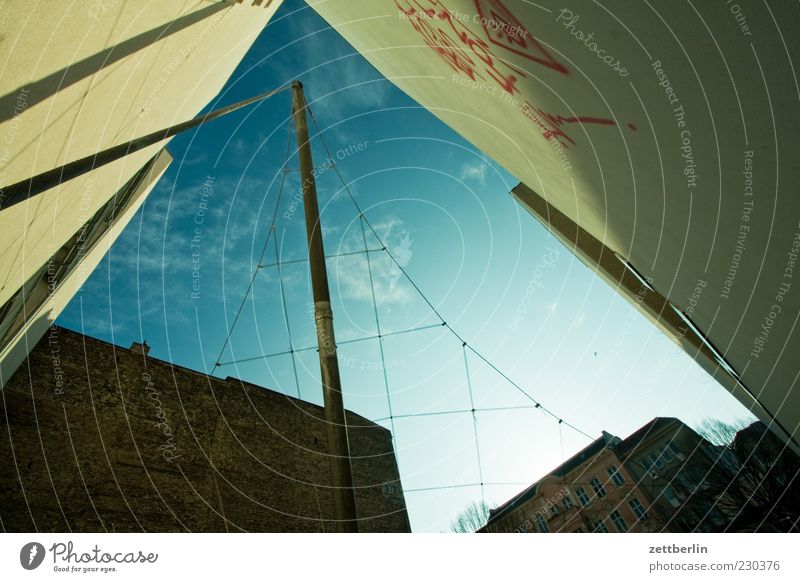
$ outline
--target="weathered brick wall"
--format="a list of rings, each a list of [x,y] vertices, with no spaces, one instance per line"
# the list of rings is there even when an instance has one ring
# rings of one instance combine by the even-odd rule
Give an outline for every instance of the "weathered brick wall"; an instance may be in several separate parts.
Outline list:
[[[317,406],[233,379],[216,379],[60,328],[52,328],[2,391],[0,426],[0,521],[4,531],[331,531],[332,503],[322,410]],[[409,525],[389,432],[357,415],[347,413],[361,531],[409,531]]]

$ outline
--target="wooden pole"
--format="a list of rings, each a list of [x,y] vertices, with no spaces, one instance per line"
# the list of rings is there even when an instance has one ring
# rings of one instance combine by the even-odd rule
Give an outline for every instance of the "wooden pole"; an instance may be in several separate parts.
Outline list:
[[[345,413],[342,394],[326,266],[309,135],[304,94],[302,83],[297,81],[292,84],[293,96],[293,116],[297,138],[309,255],[323,393],[326,429],[332,486],[334,490],[334,504],[337,532],[358,532],[357,517]]]

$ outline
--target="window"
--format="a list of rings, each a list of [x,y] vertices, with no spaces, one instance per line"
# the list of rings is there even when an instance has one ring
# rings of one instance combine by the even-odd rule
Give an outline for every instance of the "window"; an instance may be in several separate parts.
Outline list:
[[[625,482],[623,477],[616,467],[612,465],[612,466],[608,467],[607,471],[612,480],[615,485],[619,487]]]
[[[670,486],[666,486],[663,490],[663,495],[667,500],[673,507],[677,507],[680,505],[680,501]]]
[[[644,507],[639,500],[635,496],[629,500],[629,504],[635,515],[640,519],[647,519],[647,512]]]
[[[569,493],[565,493],[564,502],[563,501],[565,510],[570,510],[573,506],[573,504],[569,495]]]
[[[662,457],[664,461],[668,464],[672,462],[675,458],[672,452],[668,446],[666,446],[662,448]]]
[[[668,444],[669,448],[678,456],[678,455],[682,454],[680,449],[678,447],[674,442],[675,441],[670,441]]]
[[[651,452],[649,456],[650,460],[652,461],[654,466],[658,469],[662,468],[663,467],[663,463],[660,458],[659,454],[656,452]]]
[[[694,487],[692,483],[682,471],[675,476],[674,481],[681,485],[685,490],[693,491]]]
[[[554,516],[559,514],[559,510],[557,504],[554,503],[550,508],[551,512]]]
[[[650,470],[651,465],[649,460],[645,457],[639,461],[641,465],[646,472],[649,472]]]
[[[606,490],[602,483],[595,476],[590,480],[590,484],[592,488],[597,495],[598,498],[603,498],[606,494]]]
[[[623,532],[627,532],[627,527],[626,523],[624,519],[617,509],[610,513],[610,516],[613,522],[618,531]]]
[[[580,502],[584,507],[590,505],[590,500],[584,489],[580,486],[576,491],[577,496]]]
[[[603,533],[609,533],[609,531],[604,521],[602,520],[596,520],[593,525],[594,525],[594,532]]]
[[[535,517],[535,521],[538,528],[540,532],[545,533],[549,532],[547,524],[541,514],[537,513]]]

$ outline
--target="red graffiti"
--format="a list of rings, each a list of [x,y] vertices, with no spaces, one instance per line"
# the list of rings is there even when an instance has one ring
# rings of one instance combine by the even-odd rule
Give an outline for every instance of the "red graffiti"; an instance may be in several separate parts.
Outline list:
[[[547,140],[556,139],[566,149],[576,143],[561,127],[565,124],[571,124],[576,123],[583,124],[616,125],[615,121],[611,119],[586,116],[578,116],[566,117],[559,115],[548,113],[540,108],[535,106],[526,100],[521,107],[522,113],[532,121],[542,130],[542,134]],[[637,129],[634,124],[629,123],[628,126],[633,132]],[[565,143],[565,140],[570,143]]]
[[[516,54],[522,56],[565,75],[570,73],[565,66],[558,62],[500,0],[474,0],[478,13],[480,22],[490,42]]]
[[[501,47],[559,73],[569,75],[568,69],[556,60],[500,0],[474,0],[477,11],[477,15],[464,15],[450,11],[444,4],[444,0],[394,0],[397,7],[429,46],[457,73],[464,74],[473,81],[492,79],[505,91],[511,95],[523,93],[517,86],[518,79],[528,77],[525,71],[499,57],[493,47]],[[555,140],[565,149],[577,143],[565,132],[564,125],[577,124],[616,125],[615,120],[588,116],[565,116],[549,113],[535,106],[528,100],[521,105],[521,112],[537,126],[548,141]],[[466,21],[475,25],[479,22],[486,36],[486,41],[465,25]],[[636,125],[628,123],[630,129],[636,132]]]
[[[523,71],[496,57],[488,43],[475,34],[463,23],[461,18],[454,14],[438,0],[395,0],[395,4],[425,41],[455,71],[466,74],[471,80],[479,78],[487,81],[487,76],[494,80],[502,89],[512,95],[520,92],[516,85],[518,77],[528,77]],[[422,6],[424,1],[429,6]]]

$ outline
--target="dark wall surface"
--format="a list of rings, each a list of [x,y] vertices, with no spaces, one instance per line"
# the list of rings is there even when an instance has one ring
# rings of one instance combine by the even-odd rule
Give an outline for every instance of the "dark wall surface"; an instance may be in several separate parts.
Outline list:
[[[226,531],[319,532],[332,530],[332,499],[321,407],[231,378],[223,380],[180,367],[61,328],[53,326],[0,393],[0,524],[5,531]],[[348,422],[361,532],[409,531],[409,523],[389,431],[349,411]]]

